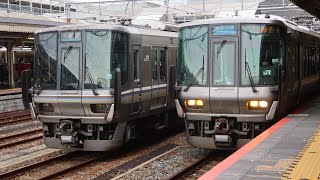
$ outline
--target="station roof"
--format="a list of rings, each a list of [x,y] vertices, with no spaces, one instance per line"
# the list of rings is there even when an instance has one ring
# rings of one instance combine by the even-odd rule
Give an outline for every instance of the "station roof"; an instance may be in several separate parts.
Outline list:
[[[301,0],[289,0],[301,8],[305,10],[319,19],[320,19],[320,0],[307,0],[309,1]]]
[[[33,35],[34,32],[40,29],[50,27],[57,26],[65,24],[62,20],[60,23],[57,19],[55,19],[48,17],[37,15],[21,13],[0,11],[0,46],[5,46],[9,43],[13,45],[19,45],[23,44],[23,46],[33,46],[33,40],[30,39]]]
[[[66,23],[54,21],[48,17],[35,15],[20,13],[10,12],[6,12],[0,11],[0,31],[12,32],[33,33],[40,28],[50,27],[54,26],[58,26]]]

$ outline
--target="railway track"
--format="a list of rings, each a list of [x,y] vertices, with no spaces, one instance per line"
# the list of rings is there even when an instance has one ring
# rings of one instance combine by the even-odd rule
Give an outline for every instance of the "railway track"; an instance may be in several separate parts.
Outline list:
[[[42,179],[51,179],[59,177],[64,175],[72,171],[79,169],[92,163],[106,156],[99,153],[73,151],[50,159],[45,160],[17,169],[1,174],[0,173],[0,177],[4,179],[20,177],[27,176],[31,178]],[[39,172],[41,169],[41,175]]]
[[[196,163],[191,164],[180,171],[174,174],[167,179],[174,180],[182,180],[180,179],[187,180],[192,180],[200,178],[200,177],[215,166],[226,158],[234,152],[228,152],[222,151],[217,153],[217,151],[213,151],[213,152],[195,162]]]
[[[15,115],[29,113],[29,110],[15,110],[17,111],[12,111],[8,112],[0,113],[0,120],[6,118],[6,117],[10,117]]]
[[[1,127],[14,124],[25,122],[31,121],[32,119],[30,113],[24,113],[20,114],[12,114],[11,116],[1,117],[0,120],[0,127]]]
[[[23,132],[7,136],[3,137],[0,138],[0,149],[2,149],[25,143],[37,140],[42,138],[42,129],[36,129],[31,131],[25,132]]]

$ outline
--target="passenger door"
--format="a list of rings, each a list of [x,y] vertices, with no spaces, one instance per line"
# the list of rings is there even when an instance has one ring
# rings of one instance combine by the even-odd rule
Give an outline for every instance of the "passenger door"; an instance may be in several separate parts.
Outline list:
[[[81,102],[82,92],[80,87],[81,81],[81,73],[80,69],[82,69],[82,43],[61,43],[59,48],[59,52],[60,66],[58,66],[60,72],[58,77],[60,86],[58,92],[58,104],[63,115],[84,115],[83,107]]]
[[[133,46],[133,67],[132,65],[133,71],[133,78],[132,89],[133,93],[132,100],[132,108],[131,112],[134,113],[138,113],[141,111],[142,105],[142,94],[141,73],[142,72],[140,64],[141,60],[140,62],[141,55],[140,57],[140,46]]]
[[[238,98],[238,62],[238,38],[229,38],[225,38],[213,39],[211,43],[211,54],[210,56],[212,64],[212,71],[211,75],[212,79],[212,84],[210,88],[210,100],[211,112],[214,113],[228,114],[239,113]]]
[[[150,110],[162,107],[166,105],[167,95],[167,83],[166,78],[167,80],[167,74],[166,69],[167,61],[165,50],[165,48],[152,48],[151,57],[151,74],[152,84],[151,91],[152,91],[151,95],[151,99]]]

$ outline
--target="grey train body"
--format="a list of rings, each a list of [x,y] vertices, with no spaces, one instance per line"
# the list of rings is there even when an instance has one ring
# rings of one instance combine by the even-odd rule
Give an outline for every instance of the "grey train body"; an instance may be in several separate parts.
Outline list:
[[[169,68],[176,65],[177,39],[177,33],[151,29],[117,25],[71,25],[45,29],[35,33],[36,46],[35,71],[34,75],[36,82],[34,86],[31,107],[33,118],[43,122],[44,142],[48,148],[65,149],[69,148],[87,151],[106,151],[115,149],[120,147],[135,137],[138,119],[155,115],[161,118],[148,119],[156,130],[168,127],[168,113],[175,108],[173,96],[169,97]],[[116,68],[120,69],[121,78],[119,81],[118,106],[115,101],[117,93],[115,82]],[[147,127],[142,122],[142,129]]]
[[[265,130],[271,124],[288,113],[319,83],[320,51],[320,35],[312,31],[297,25],[280,17],[259,15],[251,18],[246,17],[220,18],[202,20],[181,24],[179,28],[179,46],[177,67],[177,84],[175,88],[177,93],[176,104],[178,115],[185,119],[188,142],[193,146],[206,149],[235,149],[242,146],[251,139]]]

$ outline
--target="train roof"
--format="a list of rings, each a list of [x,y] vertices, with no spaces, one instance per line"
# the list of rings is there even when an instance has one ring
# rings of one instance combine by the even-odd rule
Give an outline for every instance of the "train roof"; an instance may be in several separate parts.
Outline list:
[[[144,27],[139,27],[120,25],[116,25],[96,24],[72,24],[70,25],[66,25],[54,27],[46,28],[36,31],[35,34],[47,32],[58,31],[78,30],[109,30],[120,31],[125,32],[131,34],[145,35],[154,36],[176,37],[178,37],[177,32],[166,31],[157,29],[155,29]]]
[[[230,17],[218,17],[210,19],[200,20],[195,21],[191,22],[183,23],[179,25],[179,29],[186,27],[202,25],[214,24],[218,24],[239,23],[263,23],[270,24],[268,23],[283,25],[290,28],[298,31],[301,32],[315,36],[320,38],[320,34],[319,34],[314,31],[309,29],[309,28],[302,26],[300,26],[293,22],[285,19],[279,16],[271,15],[266,15],[262,14],[260,15],[248,16],[242,17],[238,16]]]

